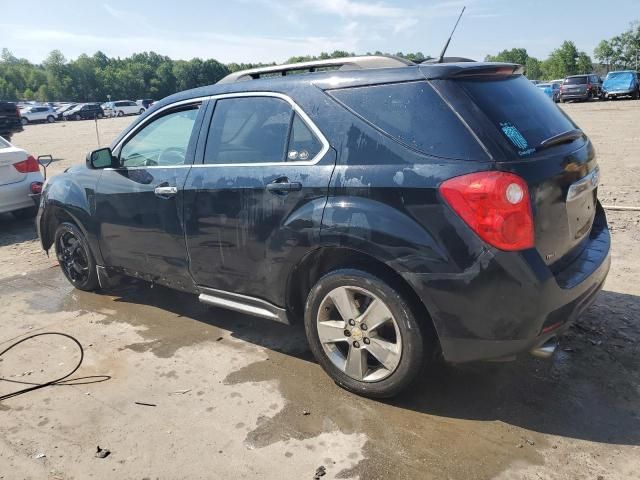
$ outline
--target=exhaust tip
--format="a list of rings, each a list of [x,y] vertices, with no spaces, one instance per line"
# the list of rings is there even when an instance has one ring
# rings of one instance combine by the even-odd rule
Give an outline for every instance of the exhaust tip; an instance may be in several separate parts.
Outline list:
[[[558,337],[553,336],[537,347],[531,350],[530,353],[534,356],[540,358],[549,358],[553,355],[557,348],[558,344]]]

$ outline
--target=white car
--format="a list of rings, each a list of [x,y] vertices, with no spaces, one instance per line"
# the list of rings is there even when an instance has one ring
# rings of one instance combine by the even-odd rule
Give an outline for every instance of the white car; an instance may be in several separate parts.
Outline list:
[[[21,120],[24,126],[25,124],[41,121],[51,123],[55,122],[57,119],[57,114],[55,110],[49,106],[39,105],[27,107],[21,110]]]
[[[122,101],[108,102],[102,105],[103,110],[105,111],[105,115],[110,116],[115,116],[120,117],[125,115],[129,115],[142,114],[146,109],[142,106],[133,101],[127,100],[120,100]]]
[[[0,213],[6,213],[11,212],[18,219],[35,217],[38,208],[39,198],[43,186],[44,178],[40,171],[38,161],[24,150],[16,147],[0,136]]]

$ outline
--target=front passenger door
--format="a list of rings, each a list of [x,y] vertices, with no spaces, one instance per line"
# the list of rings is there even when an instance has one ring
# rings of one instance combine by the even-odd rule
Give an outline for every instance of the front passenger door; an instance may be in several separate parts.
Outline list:
[[[188,289],[193,285],[188,270],[183,224],[183,186],[194,157],[195,145],[203,113],[202,101],[163,110],[145,121],[113,151],[118,158],[119,167],[104,169],[98,185],[96,199],[96,218],[99,223],[100,247],[107,266],[122,268],[130,275],[144,277],[175,288]]]

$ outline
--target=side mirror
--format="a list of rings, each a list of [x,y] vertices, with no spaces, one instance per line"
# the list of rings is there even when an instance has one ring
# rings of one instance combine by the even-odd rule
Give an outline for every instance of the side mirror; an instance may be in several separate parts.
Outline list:
[[[88,168],[93,169],[101,169],[110,167],[114,167],[115,161],[112,152],[110,148],[106,147],[106,148],[97,149],[89,153],[86,160]]]

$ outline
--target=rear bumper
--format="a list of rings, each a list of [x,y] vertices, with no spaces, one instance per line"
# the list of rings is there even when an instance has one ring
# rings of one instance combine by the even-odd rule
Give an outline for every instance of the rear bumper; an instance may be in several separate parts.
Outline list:
[[[43,182],[43,177],[39,174],[29,174],[26,178],[18,182],[0,186],[0,213],[6,213],[31,207],[39,205],[40,195],[34,196],[29,189],[32,182]]]
[[[582,254],[563,270],[554,275],[535,249],[517,253],[490,250],[481,255],[473,266],[461,274],[440,278],[427,274],[409,274],[407,278],[422,298],[434,321],[445,360],[453,362],[496,359],[528,351],[563,331],[591,305],[606,279],[610,266],[610,235],[603,212],[599,216],[600,223],[594,226]]]
[[[560,94],[560,98],[564,100],[585,100],[589,98],[589,96],[587,92],[583,92],[585,93],[568,93],[570,94],[564,93]]]

